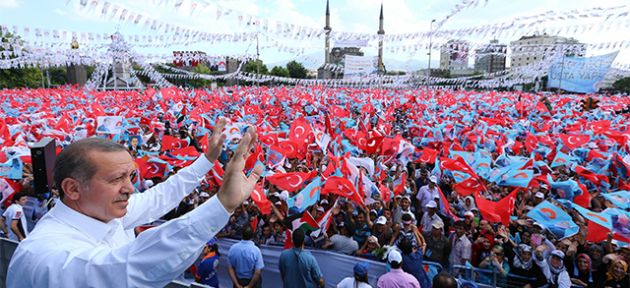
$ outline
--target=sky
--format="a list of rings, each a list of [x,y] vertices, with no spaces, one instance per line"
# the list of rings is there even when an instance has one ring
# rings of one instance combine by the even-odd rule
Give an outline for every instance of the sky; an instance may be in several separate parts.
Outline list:
[[[323,28],[326,0],[184,0],[177,10],[174,5],[183,0],[142,0],[132,1],[110,0],[0,0],[0,25],[23,27],[55,29],[80,32],[111,33],[118,31],[124,35],[157,35],[154,31],[139,25],[102,16],[99,12],[103,3],[109,2],[122,6],[131,12],[143,14],[170,24],[205,32],[216,33],[253,32],[254,28],[239,24],[238,15],[252,15],[259,18],[299,25],[319,29]],[[378,16],[381,3],[384,7],[384,27],[386,34],[421,33],[429,31],[431,19],[443,21],[462,0],[330,0],[331,24],[333,31],[375,34],[378,29]],[[548,11],[565,12],[574,10],[578,11],[598,7],[609,7],[627,5],[624,9],[630,11],[630,1],[623,0],[478,0],[478,5],[464,8],[443,22],[442,30],[457,29],[513,21],[518,17],[537,15]],[[318,67],[323,61],[323,38],[309,41],[284,38],[277,35],[261,33],[259,37],[259,56],[267,64],[281,64],[296,58],[308,67]],[[200,43],[189,45],[172,45],[168,47],[134,47],[138,53],[168,54],[175,50],[201,50],[210,55],[239,55],[256,53],[255,41],[248,43]],[[562,36],[572,36],[585,43],[597,43],[630,39],[627,25],[614,25],[603,31]],[[385,52],[385,63],[413,63],[413,69],[427,64],[427,49],[395,53]],[[559,22],[543,23],[535,27],[541,32],[550,27],[588,22],[601,23],[601,19],[581,19],[580,22]],[[630,52],[622,50],[616,60],[616,64],[630,64]],[[377,55],[377,41],[372,41],[362,50],[368,55]],[[464,39],[475,43],[486,43],[495,36],[481,37],[477,36]],[[417,41],[384,42],[384,46],[417,45]],[[500,42],[508,44],[523,35],[498,37]],[[433,50],[432,67],[439,66],[439,50]],[[589,55],[606,54],[611,50],[589,51]],[[630,15],[618,20],[630,25]],[[82,47],[96,47],[97,43],[86,42]],[[293,52],[282,52],[282,47],[295,48]],[[22,35],[28,41],[38,40],[30,35]],[[217,18],[217,11],[232,12]],[[94,10],[89,8],[92,3],[99,3]],[[444,42],[449,39],[433,39],[437,43]],[[87,8],[81,5],[82,1],[88,2]]]

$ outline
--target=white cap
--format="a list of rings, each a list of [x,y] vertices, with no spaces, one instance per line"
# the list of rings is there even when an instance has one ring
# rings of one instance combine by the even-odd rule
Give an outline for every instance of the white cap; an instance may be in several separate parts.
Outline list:
[[[289,192],[285,190],[281,192],[279,197],[281,200],[286,201],[289,197]]]
[[[248,200],[245,200],[243,203],[243,205],[248,206],[250,204]]]
[[[434,220],[432,223],[432,227],[438,229],[442,229],[444,227],[444,223],[443,222],[438,220]]]
[[[388,263],[394,263],[394,262],[398,263],[402,263],[402,256],[400,252],[396,250],[393,250],[389,252],[387,259]]]
[[[206,192],[201,192],[199,195],[199,197],[209,198],[211,196]]]
[[[536,198],[544,199],[544,194],[541,192],[537,192],[535,195]]]
[[[430,208],[435,208],[437,207],[437,203],[434,201],[432,200],[428,202],[425,206],[425,207]]]
[[[469,217],[467,216],[471,217],[474,217],[474,213],[472,211],[468,211],[464,213],[464,217]]]
[[[320,202],[321,205],[329,204],[328,200],[326,199],[322,199]]]
[[[437,177],[434,175],[433,175],[429,177],[429,181],[435,184],[437,184]]]
[[[317,211],[321,212],[325,212],[324,208],[323,207],[319,207],[318,206]]]
[[[387,222],[387,220],[385,216],[382,216],[378,217],[375,223],[376,224],[385,225]]]

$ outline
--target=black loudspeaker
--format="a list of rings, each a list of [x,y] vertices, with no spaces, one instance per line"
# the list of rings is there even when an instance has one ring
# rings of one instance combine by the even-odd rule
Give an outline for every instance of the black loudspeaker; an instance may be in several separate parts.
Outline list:
[[[34,189],[36,194],[43,194],[49,192],[54,185],[53,174],[53,170],[56,158],[56,144],[55,139],[49,138],[43,138],[31,148],[31,153],[34,181]]]

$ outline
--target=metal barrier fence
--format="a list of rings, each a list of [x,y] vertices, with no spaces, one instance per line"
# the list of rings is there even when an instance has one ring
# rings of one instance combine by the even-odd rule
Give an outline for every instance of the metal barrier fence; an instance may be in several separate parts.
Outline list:
[[[470,266],[455,265],[451,270],[454,276],[459,279],[461,288],[461,283],[469,282],[473,283],[480,288],[494,288],[498,287],[505,288],[521,288],[530,283],[536,280],[536,278],[530,277],[525,277],[513,274],[508,274],[507,276],[503,276],[496,268],[492,269],[483,269]],[[572,285],[571,288],[583,288],[582,286],[576,285]]]
[[[517,288],[521,288],[535,280],[537,278],[529,277],[524,277],[512,274],[502,275],[496,268],[490,269],[483,269],[469,266],[455,265],[452,270],[455,277],[461,280],[472,282],[478,286],[476,287],[494,287]]]

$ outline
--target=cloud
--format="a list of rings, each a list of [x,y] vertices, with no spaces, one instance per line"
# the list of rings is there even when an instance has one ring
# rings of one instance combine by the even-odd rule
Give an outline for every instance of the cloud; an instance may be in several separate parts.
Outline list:
[[[20,6],[20,4],[18,0],[0,0],[0,8],[15,8],[19,6]]]

